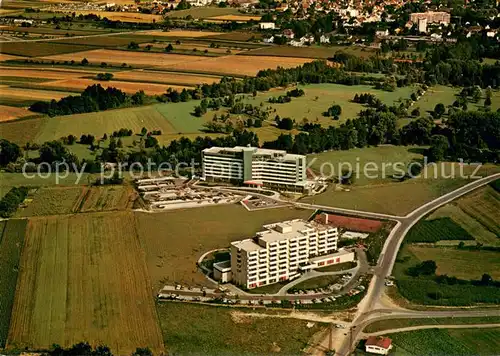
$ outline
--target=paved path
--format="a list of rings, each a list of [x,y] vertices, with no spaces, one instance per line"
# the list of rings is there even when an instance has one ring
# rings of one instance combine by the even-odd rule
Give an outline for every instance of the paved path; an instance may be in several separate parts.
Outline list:
[[[450,324],[442,325],[444,324],[434,325],[424,325],[408,327],[401,328],[391,329],[370,333],[362,333],[363,337],[370,336],[379,336],[387,334],[403,332],[420,330],[427,329],[459,329],[482,328],[500,328],[500,322],[495,324],[459,324],[461,325],[454,324]]]

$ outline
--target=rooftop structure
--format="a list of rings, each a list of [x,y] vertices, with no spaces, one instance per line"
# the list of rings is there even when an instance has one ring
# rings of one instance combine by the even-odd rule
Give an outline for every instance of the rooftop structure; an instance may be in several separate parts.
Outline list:
[[[365,351],[371,353],[386,355],[391,349],[392,347],[392,341],[391,339],[386,337],[382,337],[370,336],[367,340],[365,344]]]
[[[290,154],[283,150],[261,149],[263,148],[237,146],[232,148],[228,147],[214,147],[208,148],[202,151],[202,179],[214,181],[226,181],[238,183],[243,183],[250,186],[272,186],[282,190],[302,192],[310,188],[306,180],[306,157],[302,155]]]
[[[338,232],[336,227],[320,225],[314,222],[309,222],[300,219],[292,220],[263,226],[265,230],[258,232],[254,238],[236,241],[231,244],[231,255],[232,277],[234,282],[247,288],[253,288],[294,278],[300,275],[301,266],[310,265],[309,260],[317,256],[327,255],[336,252],[337,248]],[[335,258],[327,260],[331,263],[335,263]]]

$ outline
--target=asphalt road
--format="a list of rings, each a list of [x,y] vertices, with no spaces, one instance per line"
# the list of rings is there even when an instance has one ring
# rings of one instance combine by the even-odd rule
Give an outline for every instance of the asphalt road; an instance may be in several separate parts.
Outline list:
[[[398,222],[387,239],[377,264],[376,272],[373,277],[365,297],[361,302],[358,307],[357,315],[352,324],[352,335],[346,337],[336,354],[341,356],[348,355],[359,338],[361,332],[369,315],[375,311],[374,309],[382,294],[386,277],[391,275],[398,251],[403,240],[409,229],[425,215],[439,207],[448,203],[453,200],[493,181],[500,178],[500,172],[499,173],[474,181],[466,185],[440,197],[418,208],[402,218],[393,219]],[[404,314],[398,314],[404,316],[414,315],[435,317],[443,312],[431,311],[424,312],[412,312]],[[445,312],[452,316],[459,316],[460,313],[464,316],[477,316],[474,311],[458,312]],[[384,317],[387,318],[393,317],[394,313]]]

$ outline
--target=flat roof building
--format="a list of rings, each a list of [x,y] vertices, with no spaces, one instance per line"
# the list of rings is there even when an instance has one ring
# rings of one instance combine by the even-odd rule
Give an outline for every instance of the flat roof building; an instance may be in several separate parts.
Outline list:
[[[331,254],[337,251],[338,231],[336,227],[320,225],[314,222],[309,222],[300,219],[292,220],[263,226],[265,230],[258,232],[254,238],[231,242],[231,265],[233,282],[249,289],[294,278],[300,275],[301,266],[306,266],[310,264],[310,259],[319,256]],[[334,263],[335,259],[330,259]]]
[[[281,190],[296,191],[302,192],[311,188],[306,179],[306,159],[305,155],[290,154],[283,150],[261,149],[263,148],[237,146],[232,148],[224,147],[213,147],[202,150],[202,179],[212,181],[226,181],[238,183],[242,183],[252,186],[271,186]]]

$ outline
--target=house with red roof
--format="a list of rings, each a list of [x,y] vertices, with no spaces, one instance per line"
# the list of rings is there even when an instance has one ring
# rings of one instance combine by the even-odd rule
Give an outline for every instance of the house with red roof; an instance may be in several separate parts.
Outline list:
[[[387,355],[388,353],[392,348],[392,341],[391,339],[386,337],[382,337],[370,336],[367,340],[365,344],[365,351],[368,353],[372,353],[376,354]]]

